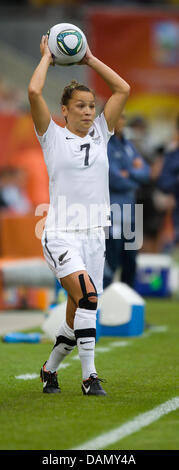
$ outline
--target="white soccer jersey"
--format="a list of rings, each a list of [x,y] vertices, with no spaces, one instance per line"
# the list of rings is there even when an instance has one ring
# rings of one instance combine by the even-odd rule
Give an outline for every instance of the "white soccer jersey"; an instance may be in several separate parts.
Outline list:
[[[47,130],[43,136],[37,136],[43,150],[45,162],[47,166],[49,178],[49,183],[50,205],[45,226],[45,231],[57,231],[93,228],[99,226],[110,226],[110,205],[109,194],[107,145],[108,141],[112,134],[108,129],[104,115],[103,113],[95,119],[93,124],[88,133],[85,137],[80,137],[70,132],[67,128],[63,128],[58,125],[51,119],[50,123]]]

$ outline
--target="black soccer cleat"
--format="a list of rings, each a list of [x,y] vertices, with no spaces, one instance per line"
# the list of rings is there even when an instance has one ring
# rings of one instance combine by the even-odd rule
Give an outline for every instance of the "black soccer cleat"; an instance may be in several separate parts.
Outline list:
[[[43,382],[43,393],[60,393],[61,391],[61,390],[58,383],[57,374],[56,372],[51,372],[46,370],[45,365],[46,363],[46,361],[41,369],[40,374],[41,381]]]
[[[91,374],[89,378],[82,383],[82,388],[81,386],[84,395],[97,395],[95,396],[101,395],[106,396],[107,394],[100,384],[100,382],[104,382],[104,380],[99,378],[95,375]]]

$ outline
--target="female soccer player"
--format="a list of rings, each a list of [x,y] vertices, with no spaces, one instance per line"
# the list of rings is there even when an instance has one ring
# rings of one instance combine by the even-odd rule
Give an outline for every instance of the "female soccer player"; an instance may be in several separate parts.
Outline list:
[[[97,297],[102,291],[105,245],[104,227],[110,225],[110,212],[108,182],[108,169],[107,144],[110,137],[128,98],[130,87],[119,75],[93,55],[88,46],[85,57],[80,63],[92,68],[107,84],[112,92],[111,96],[105,105],[103,113],[96,118],[95,99],[93,91],[85,86],[73,81],[64,90],[61,101],[61,109],[66,122],[66,127],[62,128],[55,123],[51,117],[50,112],[42,94],[49,65],[54,62],[48,46],[48,36],[42,36],[40,47],[42,57],[31,79],[28,90],[32,116],[37,136],[42,147],[49,177],[50,206],[42,239],[45,259],[68,294],[67,299],[66,320],[61,326],[57,335],[55,344],[49,358],[41,368],[41,378],[43,382],[43,393],[57,393],[61,391],[58,383],[56,370],[63,359],[77,346],[82,369],[82,390],[84,395],[107,395],[102,387],[96,371],[94,359],[96,330]]]

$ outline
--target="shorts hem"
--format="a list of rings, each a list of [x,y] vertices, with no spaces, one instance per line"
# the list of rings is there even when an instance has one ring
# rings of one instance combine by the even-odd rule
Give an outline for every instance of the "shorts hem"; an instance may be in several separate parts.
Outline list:
[[[62,279],[62,278],[67,276],[75,272],[81,271],[84,270],[82,271],[87,271],[86,267],[84,265],[83,267],[73,268],[69,269],[71,268],[65,270],[63,273],[61,273],[57,270],[55,270],[55,274],[57,278]]]

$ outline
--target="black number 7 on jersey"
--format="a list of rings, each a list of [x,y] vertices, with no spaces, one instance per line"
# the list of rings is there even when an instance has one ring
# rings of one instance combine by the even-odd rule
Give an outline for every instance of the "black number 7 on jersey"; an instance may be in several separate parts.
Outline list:
[[[90,144],[88,143],[86,144],[84,144],[80,146],[80,148],[81,152],[84,148],[85,149],[85,153],[84,166],[88,166],[89,164],[89,156]]]

